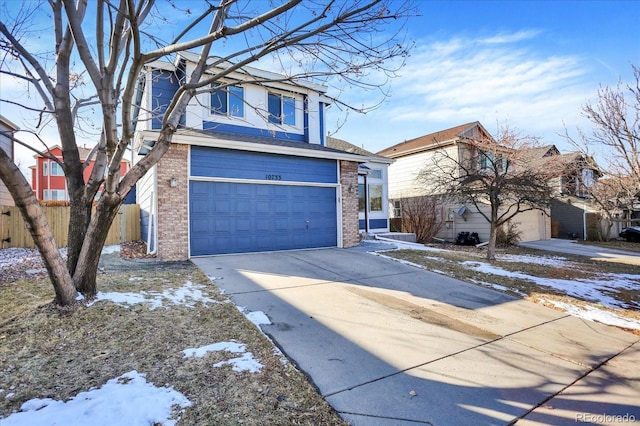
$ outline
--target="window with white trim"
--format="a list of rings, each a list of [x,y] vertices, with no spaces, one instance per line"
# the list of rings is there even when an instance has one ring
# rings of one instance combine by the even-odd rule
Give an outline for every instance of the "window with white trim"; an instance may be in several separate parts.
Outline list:
[[[382,211],[382,185],[378,184],[369,184],[369,205],[370,211]]]
[[[222,88],[216,89],[220,84],[213,84],[210,96],[210,110],[212,114],[219,115],[224,115],[234,117],[244,117],[244,89],[240,86],[227,86]]]
[[[393,212],[394,216],[393,217],[397,218],[401,217],[401,201],[399,200],[394,200],[393,203]]]
[[[295,98],[275,93],[268,92],[268,121],[277,124],[283,124],[291,126],[295,126],[296,122],[295,117]]]
[[[49,201],[62,201],[66,200],[66,191],[64,190],[49,190],[45,189],[44,191],[43,189],[43,199]]]
[[[50,171],[51,176],[64,176],[64,172],[62,168],[62,166],[55,162],[51,162]]]

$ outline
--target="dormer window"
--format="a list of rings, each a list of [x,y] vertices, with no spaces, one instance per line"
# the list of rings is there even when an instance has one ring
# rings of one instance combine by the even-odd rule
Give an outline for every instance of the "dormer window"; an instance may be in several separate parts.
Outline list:
[[[268,119],[270,123],[283,124],[291,126],[295,126],[295,98],[275,93],[268,93],[268,111],[269,115]]]
[[[211,113],[217,115],[224,115],[234,117],[244,117],[244,89],[240,86],[226,86],[219,89],[220,84],[213,84],[210,100]]]

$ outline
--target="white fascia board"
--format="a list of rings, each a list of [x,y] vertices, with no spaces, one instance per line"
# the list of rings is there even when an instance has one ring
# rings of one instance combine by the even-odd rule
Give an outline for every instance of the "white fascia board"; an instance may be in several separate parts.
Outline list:
[[[171,143],[200,146],[233,149],[246,151],[270,153],[305,157],[331,159],[350,161],[361,163],[368,162],[367,157],[355,154],[317,150],[313,150],[295,147],[263,144],[251,142],[245,142],[220,139],[213,137],[189,135],[174,135]],[[143,131],[141,140],[157,140],[158,132],[150,131]]]
[[[153,69],[157,69],[171,71],[175,71],[176,69],[176,65],[170,62],[158,60],[149,63],[145,65],[146,68]]]
[[[243,66],[242,68],[229,74],[228,78],[243,81],[259,80],[256,82],[266,86],[299,93],[307,93],[307,89],[320,93],[325,93],[328,89],[326,86],[302,79],[293,78],[289,81],[278,82],[287,78],[285,75],[249,66]],[[199,55],[191,52],[182,52],[178,55],[191,62],[195,62],[199,59]],[[230,66],[235,65],[227,61],[223,61],[211,69],[223,70]],[[212,63],[221,59],[217,57],[210,57],[208,62]]]
[[[20,129],[19,128],[16,124],[12,122],[4,116],[0,115],[0,123],[5,124],[6,127],[10,128],[11,131],[15,131]]]

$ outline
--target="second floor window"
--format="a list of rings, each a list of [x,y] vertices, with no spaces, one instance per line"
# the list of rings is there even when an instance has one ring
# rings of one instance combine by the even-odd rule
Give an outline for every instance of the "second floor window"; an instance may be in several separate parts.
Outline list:
[[[244,91],[242,87],[238,86],[225,86],[227,87],[217,89],[217,85],[213,85],[213,90],[210,96],[210,105],[212,114],[223,115],[235,117],[244,117]]]
[[[64,172],[61,166],[58,163],[46,161],[43,164],[43,175],[46,176],[50,175],[51,176],[64,176]]]
[[[480,168],[481,170],[493,168],[493,161],[494,157],[493,152],[490,152],[480,151]]]
[[[480,151],[480,169],[482,170],[486,169],[497,170],[497,172],[503,172],[507,171],[508,161],[505,155],[499,154],[495,154],[491,152]]]
[[[269,122],[277,124],[284,124],[292,126],[295,126],[295,98],[273,93],[268,93],[268,108],[269,116],[268,118]]]

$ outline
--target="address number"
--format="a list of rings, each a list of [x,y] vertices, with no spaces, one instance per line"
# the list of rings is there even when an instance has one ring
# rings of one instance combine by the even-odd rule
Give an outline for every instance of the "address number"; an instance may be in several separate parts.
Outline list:
[[[274,180],[278,181],[282,180],[282,179],[281,175],[269,174],[266,175],[266,180]]]

